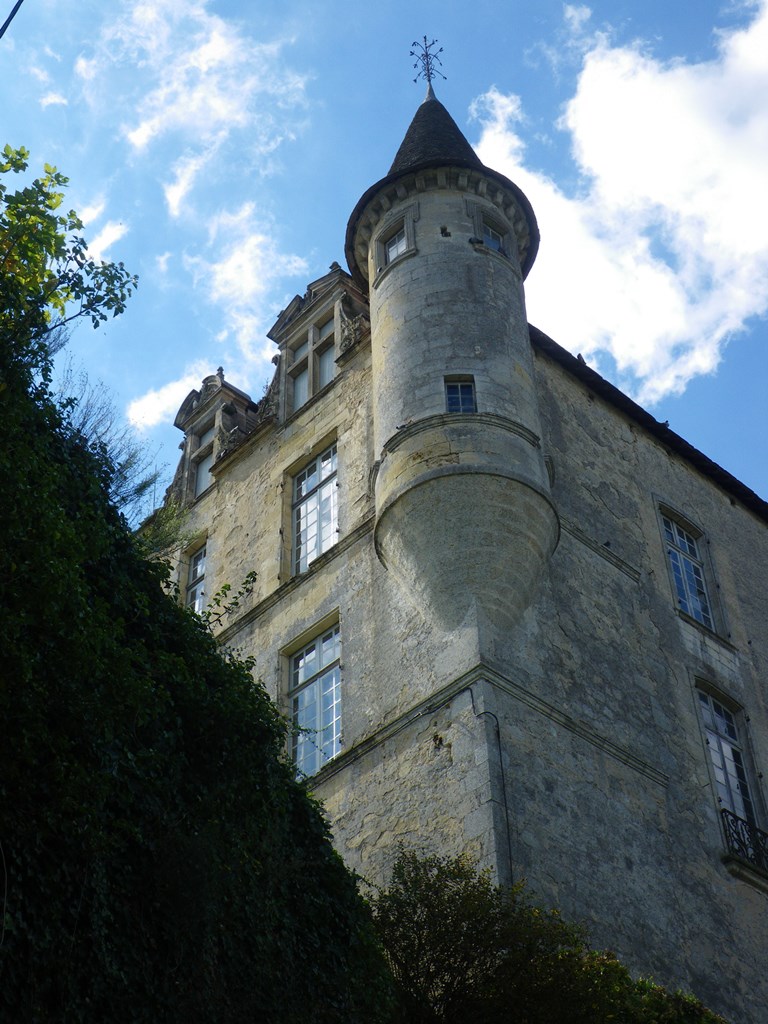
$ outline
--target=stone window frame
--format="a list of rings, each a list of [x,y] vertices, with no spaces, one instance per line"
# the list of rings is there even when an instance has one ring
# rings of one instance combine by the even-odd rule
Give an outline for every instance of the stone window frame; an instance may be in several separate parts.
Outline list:
[[[208,553],[207,552],[207,538],[188,550],[186,558],[185,607],[190,608],[198,615],[204,610],[206,593],[205,586]]]
[[[663,501],[657,501],[657,513],[670,587],[677,614],[686,621],[694,624],[712,634],[720,636],[724,635],[724,619],[716,594],[718,590],[712,563],[709,541],[704,531],[688,517]],[[700,571],[701,588],[697,594],[693,590],[697,567]],[[667,523],[671,523],[673,538],[670,542]],[[702,606],[702,594],[706,602],[706,607]]]
[[[329,762],[340,754],[343,746],[343,676],[341,626],[338,608],[297,637],[281,651],[287,680],[285,689],[288,715],[292,724],[291,755],[299,777],[310,777],[315,775]],[[316,665],[306,659],[310,652],[319,654]]]
[[[339,509],[338,442],[334,436],[325,439],[321,445],[316,446],[311,456],[294,465],[288,473],[289,521],[288,535],[290,539],[290,577],[297,577],[307,572],[315,561],[338,543],[339,535]],[[307,506],[318,500],[316,511],[318,528],[314,536],[320,539],[310,558],[301,557],[299,553],[303,544],[300,535],[301,517]],[[311,467],[322,467],[323,459],[332,453],[332,469],[307,491],[297,497],[298,483]],[[330,520],[325,544],[320,529],[321,509],[318,504],[323,500],[323,489],[331,500]]]
[[[474,375],[466,374],[444,375],[444,388],[446,413],[467,414],[477,413],[477,395]],[[467,398],[471,398],[471,408],[465,408]],[[451,408],[451,404],[458,405],[458,408]]]
[[[471,243],[484,251],[496,254],[504,258],[509,259],[515,245],[514,236],[511,227],[502,214],[495,208],[491,209],[483,204],[467,199],[466,204],[467,214],[471,218],[473,226],[473,235],[470,239]],[[500,245],[488,244],[486,227],[499,236]]]
[[[416,230],[415,225],[419,218],[419,208],[418,203],[412,203],[398,211],[397,215],[386,219],[372,241],[372,247],[375,271],[373,283],[375,288],[392,268],[417,253],[416,242]],[[404,247],[393,258],[388,258],[387,243],[401,231],[404,231]]]
[[[288,345],[286,350],[288,366],[286,376],[290,386],[289,405],[292,414],[297,412],[333,381],[335,374],[335,361],[338,349],[337,342],[339,335],[336,311],[335,306],[318,314],[303,332]],[[301,402],[296,402],[296,381],[305,374],[306,394]],[[323,372],[329,353],[331,353],[332,373],[327,380],[323,380]]]

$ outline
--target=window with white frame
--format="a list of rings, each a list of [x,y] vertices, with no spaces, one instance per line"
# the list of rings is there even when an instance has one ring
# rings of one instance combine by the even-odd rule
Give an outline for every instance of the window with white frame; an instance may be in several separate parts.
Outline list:
[[[666,542],[668,561],[675,592],[680,610],[713,631],[714,621],[706,586],[704,565],[699,546],[699,538],[667,514],[662,514],[661,518]]]
[[[205,579],[206,557],[206,545],[204,545],[191,555],[189,566],[186,593],[186,605],[199,615],[205,607]]]
[[[755,807],[749,783],[745,755],[735,713],[713,695],[701,689],[697,689],[700,712],[703,720],[706,740],[711,760],[717,793],[721,807],[729,811],[750,824],[756,824]]]
[[[314,395],[332,381],[335,373],[335,319],[332,311],[321,322],[309,326],[307,333],[294,347],[288,349],[289,364],[288,372],[292,385],[292,396],[291,405],[292,411],[298,410]]]
[[[328,761],[341,751],[341,670],[340,666],[341,646],[339,625],[337,624],[324,631],[299,651],[292,655],[290,662],[290,691],[289,695],[293,728],[293,757],[298,773],[305,776],[312,776]]]
[[[445,377],[446,412],[451,413],[473,413],[477,412],[474,378],[469,376],[466,377]]]
[[[293,480],[292,523],[293,557],[293,574],[303,573],[316,558],[336,543],[338,534],[337,447],[334,443],[309,463]]]

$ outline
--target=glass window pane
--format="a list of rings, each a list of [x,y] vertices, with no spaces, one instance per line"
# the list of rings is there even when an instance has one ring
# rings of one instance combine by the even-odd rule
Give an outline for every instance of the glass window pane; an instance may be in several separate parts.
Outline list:
[[[339,657],[340,653],[339,627],[335,626],[291,658],[292,689],[299,688],[293,695],[291,701],[293,722],[296,732],[293,739],[293,754],[298,772],[308,775],[314,773],[328,760],[338,754],[341,748],[341,706]]]
[[[489,247],[497,251],[501,250],[503,246],[503,235],[488,223],[483,221],[483,242]]]
[[[198,442],[198,449],[204,448],[205,446],[213,441],[215,434],[215,425],[212,425],[204,431],[199,437]]]
[[[211,469],[213,464],[213,451],[211,450],[208,454],[196,462],[195,489],[195,497],[199,496],[205,490],[213,483],[213,478],[211,473]]]
[[[338,497],[336,476],[337,452],[335,443],[313,461],[309,466],[294,478],[293,537],[294,573],[303,572],[315,558],[337,542]]]
[[[335,351],[332,345],[320,353],[318,359],[318,387],[322,388],[329,383],[333,379],[335,367]]]
[[[406,248],[406,239],[404,227],[390,237],[385,244],[385,255],[387,264],[404,252]]]
[[[308,369],[304,369],[293,378],[293,409],[295,410],[301,407],[308,399],[308,388],[309,380]]]
[[[699,691],[699,702],[705,724],[707,744],[710,755],[718,798],[723,807],[744,820],[753,823],[755,816],[743,754],[740,748],[737,725],[734,715],[718,701],[708,694]]]

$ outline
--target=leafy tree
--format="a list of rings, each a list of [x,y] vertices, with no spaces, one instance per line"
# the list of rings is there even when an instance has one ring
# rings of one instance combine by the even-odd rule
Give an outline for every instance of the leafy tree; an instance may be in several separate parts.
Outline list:
[[[590,950],[580,929],[564,923],[556,911],[545,912],[530,903],[521,884],[507,889],[492,885],[487,873],[478,872],[467,859],[422,858],[403,850],[394,868],[390,888],[377,893],[372,900],[375,924],[398,989],[399,1006],[394,1018],[400,1024],[615,1024],[724,1024],[722,1019],[704,1008],[698,1000],[680,993],[670,993],[646,979],[635,980],[613,954]]]
[[[29,359],[42,359],[39,344],[49,334],[80,318],[89,318],[94,326],[124,311],[126,303],[137,283],[137,278],[127,272],[122,263],[96,262],[87,255],[87,243],[79,233],[83,226],[75,211],[62,212],[62,203],[68,178],[46,163],[43,176],[12,193],[0,179],[0,274],[3,278],[1,321],[4,342],[16,346],[17,355],[27,349]],[[0,162],[0,175],[27,171],[29,153],[23,147],[17,150],[5,145]]]
[[[110,495],[115,470],[101,445],[88,443],[67,421],[51,397],[48,339],[53,327],[82,315],[96,323],[122,308],[133,281],[122,268],[89,261],[75,214],[58,214],[65,179],[49,167],[42,178],[15,193],[0,185],[0,411],[3,427],[0,467],[5,499],[0,505],[0,721],[0,1019],[36,1022],[195,1022],[265,1020],[278,1023],[376,1021],[386,1002],[386,982],[367,914],[353,882],[330,845],[326,822],[284,760],[284,724],[247,664],[222,657],[206,626],[164,593],[164,565],[143,559]],[[3,171],[23,171],[27,155],[5,149]]]

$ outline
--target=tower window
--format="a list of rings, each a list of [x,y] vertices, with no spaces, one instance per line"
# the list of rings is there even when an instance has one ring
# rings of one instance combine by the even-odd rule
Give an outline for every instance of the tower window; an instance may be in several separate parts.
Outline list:
[[[516,243],[511,226],[506,220],[500,210],[489,208],[487,204],[467,199],[466,208],[474,229],[470,242],[477,247],[478,251],[483,251],[481,246],[508,258],[517,251]]]
[[[305,572],[313,561],[337,542],[338,532],[337,448],[335,443],[308,464],[293,480],[292,520],[293,524],[293,574]]]
[[[661,514],[671,575],[680,610],[713,631],[714,623],[705,578],[704,565],[699,549],[698,539],[678,522],[667,515]]]
[[[445,378],[446,413],[475,413],[477,410],[474,379],[470,377],[462,378]]]
[[[189,565],[186,594],[186,606],[199,615],[203,610],[205,603],[205,581],[206,545],[202,545],[191,557]]]
[[[415,235],[415,224],[419,217],[419,203],[414,203],[402,209],[399,217],[384,224],[380,233],[376,236],[371,249],[371,258],[374,262],[375,272],[374,287],[379,277],[391,266],[403,258],[416,254]]]
[[[385,262],[388,264],[406,251],[406,235],[404,225],[384,243],[385,257]]]
[[[319,635],[291,658],[290,701],[294,731],[292,751],[298,774],[312,776],[329,760],[341,751],[341,671],[340,664],[341,648],[339,624],[337,624]]]
[[[492,225],[487,220],[483,219],[482,224],[482,239],[484,244],[490,248],[498,252],[504,253],[504,235]]]

